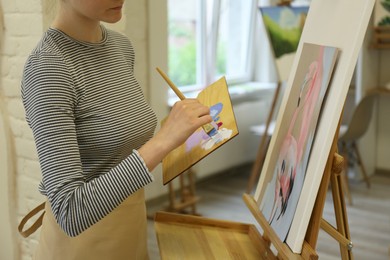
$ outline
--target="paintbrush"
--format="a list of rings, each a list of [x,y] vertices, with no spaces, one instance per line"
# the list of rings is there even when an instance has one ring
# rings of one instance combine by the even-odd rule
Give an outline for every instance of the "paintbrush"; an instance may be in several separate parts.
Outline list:
[[[203,129],[206,133],[215,143],[220,143],[218,142],[222,141],[222,137],[218,130],[210,123],[209,123],[202,126]],[[177,87],[168,77],[161,69],[157,67],[156,69],[163,78],[175,93],[180,99],[180,100],[184,100],[185,98],[184,94],[180,91]]]

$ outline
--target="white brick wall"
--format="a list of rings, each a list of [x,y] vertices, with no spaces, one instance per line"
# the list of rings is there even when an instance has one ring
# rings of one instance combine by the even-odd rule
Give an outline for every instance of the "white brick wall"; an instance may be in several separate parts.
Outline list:
[[[39,193],[37,188],[41,175],[32,133],[25,120],[25,115],[20,96],[20,82],[24,64],[27,57],[38,41],[47,25],[47,21],[52,15],[42,13],[44,9],[41,5],[50,2],[43,2],[56,0],[0,0],[3,10],[5,28],[1,54],[0,86],[3,94],[8,119],[11,129],[13,142],[15,147],[16,175],[12,181],[16,185],[10,189],[15,190],[16,198],[13,198],[17,206],[13,218],[19,220],[29,211],[45,199]],[[126,14],[120,23],[106,26],[136,38],[133,42],[136,46],[137,56],[137,65],[143,69],[138,70],[138,77],[141,82],[147,82],[147,74],[144,69],[147,65],[146,21],[146,1],[128,3],[125,10],[131,13],[131,23],[126,21]],[[26,239],[18,235],[18,249],[22,260],[31,259],[33,251],[37,244],[38,232]],[[133,26],[130,30],[128,26]]]
[[[15,145],[16,177],[12,182],[17,187],[11,187],[15,192],[16,198],[13,198],[17,206],[15,219],[20,220],[22,216],[38,204],[44,198],[37,192],[37,186],[40,176],[39,164],[38,166],[36,151],[31,132],[24,118],[24,111],[20,97],[20,81],[24,63],[28,54],[32,49],[39,39],[42,33],[42,20],[41,5],[39,0],[2,0],[2,4],[4,15],[4,33],[3,46],[1,56],[1,85],[13,137],[13,142]],[[37,242],[37,233],[30,238],[24,239],[20,236],[16,236],[20,242],[18,245],[20,253],[22,259],[31,259],[31,253],[34,246]]]

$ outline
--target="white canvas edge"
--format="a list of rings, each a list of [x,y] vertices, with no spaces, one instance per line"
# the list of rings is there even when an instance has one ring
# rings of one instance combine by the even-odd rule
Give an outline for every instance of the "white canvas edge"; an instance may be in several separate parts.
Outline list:
[[[260,197],[265,181],[265,174],[270,166],[270,156],[273,150],[278,136],[283,115],[291,90],[292,84],[302,50],[303,42],[311,43],[339,48],[340,52],[327,97],[322,114],[323,118],[327,118],[327,122],[321,119],[318,127],[316,139],[324,140],[320,143],[316,142],[313,145],[311,158],[319,158],[314,161],[310,159],[304,184],[301,194],[317,194],[328,156],[338,124],[351,80],[353,72],[373,8],[375,0],[313,0],[308,14],[287,85],[286,91],[284,95],[275,128],[275,132],[271,140],[267,154],[254,197],[257,203],[262,202]],[[300,253],[313,207],[315,202],[316,196],[309,197],[301,196],[297,206],[297,213],[294,217],[290,231],[287,239],[287,243],[294,253]],[[346,25],[345,21],[355,21]]]

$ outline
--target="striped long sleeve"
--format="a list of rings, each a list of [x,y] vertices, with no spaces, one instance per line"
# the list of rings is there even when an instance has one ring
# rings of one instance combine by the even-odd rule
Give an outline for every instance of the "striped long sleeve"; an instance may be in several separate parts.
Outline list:
[[[22,98],[26,113],[26,119],[33,132],[42,173],[42,179],[39,189],[47,197],[57,221],[63,230],[70,236],[76,236],[108,214],[130,195],[154,180],[136,150],[152,137],[157,122],[155,115],[145,100],[140,87],[134,76],[134,51],[129,41],[123,36],[103,27],[104,35],[102,42],[95,44],[78,42],[56,29],[49,29],[45,34],[26,62],[21,86]]]

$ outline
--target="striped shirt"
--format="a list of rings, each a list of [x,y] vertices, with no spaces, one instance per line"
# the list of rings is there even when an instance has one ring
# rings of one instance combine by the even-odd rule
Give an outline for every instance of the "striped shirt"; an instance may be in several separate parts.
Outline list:
[[[26,61],[21,87],[22,98],[26,114],[26,119],[33,132],[42,173],[42,180],[39,186],[40,193],[47,196],[57,221],[63,230],[70,236],[76,236],[108,214],[130,195],[151,182],[153,178],[136,150],[152,137],[157,123],[156,116],[147,103],[138,82],[134,76],[134,50],[128,39],[120,34],[102,27],[103,39],[98,43],[89,43],[77,41],[56,29],[49,28]]]

